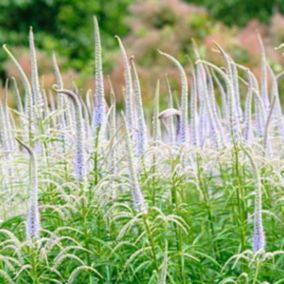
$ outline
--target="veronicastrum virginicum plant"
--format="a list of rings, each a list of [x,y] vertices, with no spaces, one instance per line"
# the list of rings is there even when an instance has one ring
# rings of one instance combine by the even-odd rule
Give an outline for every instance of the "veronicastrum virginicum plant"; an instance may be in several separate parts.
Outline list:
[[[55,85],[52,93],[40,84],[34,36],[31,28],[29,38],[31,73],[27,75],[7,46],[3,47],[20,74],[20,83],[12,79],[16,108],[10,108],[7,102],[10,92],[7,83],[0,107],[0,148],[1,152],[0,171],[1,206],[0,241],[0,283],[227,283],[280,283],[284,280],[283,235],[283,141],[284,134],[283,115],[279,87],[280,74],[275,74],[266,57],[265,48],[260,38],[261,78],[259,82],[251,70],[235,62],[227,52],[217,44],[216,56],[222,56],[225,66],[217,66],[201,56],[195,44],[190,66],[183,66],[174,55],[158,51],[176,66],[180,79],[180,99],[174,102],[173,78],[166,76],[167,95],[163,93],[162,82],[158,77],[153,96],[151,117],[145,109],[139,71],[132,55],[128,55],[122,40],[117,37],[124,65],[124,86],[117,86],[124,94],[124,115],[120,115],[111,79],[107,78],[111,95],[105,91],[101,42],[98,20],[94,17],[95,89],[87,92],[86,96],[81,96],[73,82],[63,82],[55,52],[52,57],[54,69]],[[161,109],[161,100],[168,100],[166,109]],[[29,155],[29,167],[24,163],[27,151]],[[16,136],[21,138],[21,147],[17,147]]]

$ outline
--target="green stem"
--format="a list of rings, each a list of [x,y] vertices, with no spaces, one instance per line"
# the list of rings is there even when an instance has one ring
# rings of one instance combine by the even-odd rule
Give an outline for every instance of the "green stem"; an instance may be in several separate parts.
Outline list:
[[[252,284],[256,284],[257,283],[257,279],[259,274],[260,268],[260,264],[261,264],[258,260],[257,262],[256,269],[253,282]]]
[[[159,271],[158,263],[155,250],[154,240],[149,226],[148,221],[146,214],[143,214],[143,221],[147,235],[150,245],[152,254],[152,258],[157,272]]]
[[[245,225],[246,219],[246,215],[244,203],[244,196],[243,189],[240,172],[239,169],[239,151],[236,145],[234,145],[234,161],[235,161],[234,165],[235,171],[235,175],[237,179],[236,190],[236,195],[237,201],[238,213],[237,220],[239,220],[239,226],[241,241],[241,250],[243,251],[245,248],[245,240],[246,230]]]
[[[183,248],[182,235],[181,237],[180,231],[176,223],[174,223],[174,227],[176,238],[176,247],[180,257],[179,258],[179,267],[180,271],[181,281],[182,284],[186,284],[187,283],[186,281],[184,265]],[[171,166],[173,167],[172,170],[173,174],[172,177],[171,194],[172,212],[174,212],[177,216],[178,214],[178,202],[176,184],[176,172],[174,168],[174,164]]]
[[[213,240],[215,235],[214,223],[213,216],[211,210],[211,208],[209,202],[209,194],[207,188],[207,186],[203,183],[202,178],[202,170],[200,164],[200,157],[197,156],[197,160],[196,158],[197,164],[197,174],[199,189],[200,187],[203,196],[206,209],[207,213],[208,223],[209,221],[209,227],[211,235],[211,240]],[[218,255],[218,249],[216,244],[215,241],[212,241],[212,248],[215,255],[216,258]]]
[[[88,215],[90,214],[89,212],[89,208],[91,208],[91,204],[89,203],[88,205],[88,200],[84,199],[82,199],[82,208],[83,220],[84,228],[83,226],[83,231],[85,246],[87,251],[90,251],[89,234],[89,228]],[[91,260],[89,252],[86,252],[86,262],[88,266],[91,266]],[[89,275],[89,283],[91,284],[92,282],[92,278],[90,273]],[[84,191],[84,189],[82,185],[81,186],[81,195],[83,195]]]
[[[98,152],[99,140],[100,128],[98,128],[96,129],[95,144],[95,150],[93,159],[94,161],[94,170],[93,168],[94,174],[94,185],[97,185],[99,177],[98,174]]]
[[[37,254],[37,250],[36,245],[33,241],[31,248],[30,246],[31,254],[31,273],[32,283],[35,284],[40,284],[37,269],[38,271],[37,266],[38,261]]]
[[[156,172],[156,155],[154,152],[153,161],[152,176],[152,206],[155,207],[156,193],[156,180],[155,176]]]

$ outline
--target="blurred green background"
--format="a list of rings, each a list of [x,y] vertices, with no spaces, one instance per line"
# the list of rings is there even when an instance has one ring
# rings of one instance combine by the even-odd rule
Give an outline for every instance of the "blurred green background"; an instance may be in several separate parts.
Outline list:
[[[188,64],[192,58],[192,37],[196,40],[204,53],[211,60],[218,63],[222,63],[221,58],[213,49],[215,40],[222,45],[238,62],[248,65],[258,74],[259,49],[256,37],[256,31],[260,33],[266,45],[268,55],[275,70],[282,70],[283,55],[273,49],[284,40],[284,0],[260,0],[256,1],[242,0],[159,0],[83,0],[0,0],[0,43],[6,43],[13,51],[28,74],[29,72],[28,41],[29,26],[33,26],[37,45],[40,70],[45,86],[49,86],[53,80],[50,54],[55,50],[60,59],[60,64],[67,81],[71,75],[80,87],[86,89],[94,86],[92,76],[94,69],[93,55],[94,51],[92,16],[96,15],[99,20],[102,37],[105,74],[109,72],[119,94],[122,87],[122,65],[114,35],[119,35],[123,40],[127,48],[129,55],[135,55],[144,88],[146,95],[151,96],[153,84],[157,77],[162,77],[166,73],[176,77],[175,69],[157,53],[157,49],[161,49],[176,56],[184,64]],[[7,61],[7,55],[2,51],[0,55],[0,75],[2,80],[8,76],[18,76],[12,62]]]

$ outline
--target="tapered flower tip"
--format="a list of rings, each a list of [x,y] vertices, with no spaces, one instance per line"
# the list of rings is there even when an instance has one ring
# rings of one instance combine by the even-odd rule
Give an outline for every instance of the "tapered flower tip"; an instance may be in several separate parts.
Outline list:
[[[284,43],[281,43],[281,44],[273,49],[278,50],[284,47]]]
[[[199,58],[199,59],[196,60],[195,63],[196,64],[204,63],[205,61]]]
[[[213,52],[221,54],[223,53],[221,46],[214,40],[213,41],[214,46],[210,49],[213,51]]]
[[[174,108],[169,108],[165,110],[160,113],[158,117],[160,118],[158,119],[164,119],[168,118],[172,116],[181,116],[181,112]]]
[[[121,38],[117,35],[114,36],[114,37],[118,42],[119,45],[122,50],[124,49],[124,48]]]
[[[158,53],[162,55],[166,55],[168,54],[164,52],[159,49],[157,49]]]
[[[60,90],[60,89],[57,84],[53,84],[52,87],[53,90],[57,92]]]
[[[93,16],[93,20],[96,25],[98,25],[98,21],[97,16]]]
[[[262,38],[259,32],[256,32],[258,42],[262,52],[266,51],[265,50]]]
[[[72,91],[66,89],[62,89],[58,88],[59,87],[55,84],[54,86],[53,84],[53,89],[59,94],[67,95],[73,102],[74,100],[74,103],[79,103],[78,101],[79,99],[77,95]]]
[[[157,48],[158,53],[172,60],[174,59],[172,55],[169,54],[158,49]]]
[[[223,49],[222,48],[218,42],[214,40],[213,39],[213,43],[220,53],[221,53]]]
[[[133,63],[134,63],[135,59],[135,56],[133,55],[132,54],[129,58],[130,62]]]
[[[201,59],[201,57],[199,51],[198,46],[194,38],[191,38],[192,43],[193,47],[193,49],[195,56],[197,59]]]

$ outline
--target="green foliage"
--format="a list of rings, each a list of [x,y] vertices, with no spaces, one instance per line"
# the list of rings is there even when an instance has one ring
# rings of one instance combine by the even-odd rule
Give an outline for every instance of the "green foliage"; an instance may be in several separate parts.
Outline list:
[[[68,58],[68,67],[72,67],[78,70],[92,70],[92,63],[89,59],[93,57],[93,50],[94,42],[92,34],[93,34],[92,16],[96,15],[99,21],[105,49],[112,49],[117,45],[112,35],[117,34],[123,36],[127,31],[127,27],[124,22],[128,6],[133,0],[110,1],[98,0],[94,1],[68,0],[18,0],[0,1],[0,43],[7,43],[11,46],[27,46],[27,36],[30,26],[33,26],[36,36],[37,46],[49,52],[56,50],[59,54]],[[1,52],[0,62],[4,60],[4,56]]]
[[[197,165],[196,170],[184,171],[181,167],[182,159],[181,152],[171,151],[164,157],[159,159],[153,167],[143,168],[139,176],[139,180],[149,206],[149,212],[145,215],[141,213],[135,213],[131,207],[131,199],[128,186],[123,175],[117,175],[115,181],[110,181],[106,174],[94,187],[83,190],[76,186],[73,180],[58,164],[56,176],[51,168],[41,168],[40,172],[49,176],[40,192],[41,217],[43,230],[41,238],[32,244],[24,240],[24,221],[22,216],[17,216],[0,223],[0,283],[9,283],[8,278],[1,274],[4,270],[16,283],[73,283],[77,284],[110,283],[130,284],[135,283],[194,283],[198,284],[225,283],[258,283],[265,281],[276,283],[284,279],[283,252],[277,250],[283,247],[283,211],[279,210],[283,205],[282,190],[276,173],[265,164],[262,169],[263,188],[265,192],[264,207],[267,213],[264,217],[267,239],[267,253],[254,254],[250,251],[252,226],[249,220],[253,210],[252,206],[255,178],[252,173],[248,162],[239,148],[228,149],[216,158],[212,152],[197,151],[194,159]],[[159,146],[150,149],[155,153],[163,150]],[[211,170],[213,166],[219,172],[218,176]],[[57,179],[64,180],[64,184],[56,184]],[[171,169],[166,177],[164,173],[165,168]]]
[[[249,21],[254,18],[256,18],[263,22],[268,22],[273,12],[278,10],[284,13],[284,5],[283,1],[279,0],[273,0],[269,1],[265,0],[254,1],[234,0],[224,0],[220,1],[208,0],[185,0],[187,3],[192,3],[206,7],[211,15],[216,18],[228,25],[236,25],[243,26]]]

